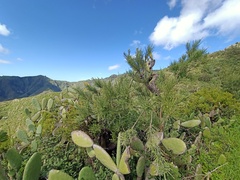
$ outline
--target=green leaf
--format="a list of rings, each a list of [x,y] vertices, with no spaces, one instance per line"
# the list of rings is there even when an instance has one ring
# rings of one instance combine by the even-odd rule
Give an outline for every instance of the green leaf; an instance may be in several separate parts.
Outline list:
[[[143,174],[145,169],[146,159],[144,156],[141,156],[138,160],[136,167],[137,177],[142,177]]]
[[[26,126],[29,127],[30,125],[34,125],[33,121],[28,118],[26,120]]]
[[[36,134],[38,136],[40,136],[42,132],[42,125],[40,123],[37,127]]]
[[[28,129],[29,131],[27,132],[35,132],[36,129],[34,124],[30,124],[28,127]]]
[[[117,147],[116,161],[117,166],[119,166],[119,164],[121,156],[121,140],[120,142],[121,137],[121,133],[119,132],[118,136]]]
[[[49,172],[48,179],[49,180],[75,180],[73,178],[64,172],[57,170],[52,170]]]
[[[0,165],[0,179],[3,180],[8,180],[8,179],[4,170],[2,166],[1,167],[1,162]]]
[[[207,116],[204,120],[207,127],[210,128],[211,128],[212,124],[210,118],[208,117]]]
[[[152,176],[158,176],[159,175],[158,168],[156,161],[154,161],[150,164],[149,169],[149,174]]]
[[[94,173],[92,169],[93,168],[87,167],[83,167],[79,173],[78,180],[96,180],[95,174]]]
[[[116,173],[112,176],[112,180],[125,180],[124,176],[123,175],[119,173],[117,175]]]
[[[53,105],[53,99],[50,98],[48,101],[47,106],[48,111],[50,111],[52,109]]]
[[[173,128],[177,130],[179,130],[180,126],[180,120],[178,120],[173,123]]]
[[[86,148],[88,156],[91,158],[95,157],[95,152],[92,147],[88,147]]]
[[[218,159],[218,164],[220,165],[224,165],[222,164],[226,163],[227,160],[225,155],[223,154],[221,154]]]
[[[130,172],[130,168],[128,162],[128,161],[130,157],[130,146],[126,147],[126,148],[123,153],[118,167],[119,171],[123,174],[129,174]]]
[[[33,106],[39,111],[41,111],[41,106],[37,99],[35,98],[33,98],[32,101]]]
[[[120,180],[119,176],[115,173],[114,174],[112,177],[112,180]]]
[[[41,113],[39,110],[38,112],[31,117],[31,120],[34,121],[35,121],[40,117]]]
[[[203,130],[203,136],[207,138],[210,138],[211,136],[211,132],[209,128],[208,127],[204,127],[206,128]]]
[[[34,139],[31,143],[31,149],[34,153],[37,149],[37,141],[35,140]]]
[[[41,159],[41,155],[37,152],[33,154],[27,162],[27,163],[24,169],[23,176],[23,180],[38,180],[40,175],[41,166],[42,164]]]
[[[84,132],[79,130],[80,131],[73,131],[71,134],[73,142],[77,145],[81,147],[91,147],[93,146],[93,142],[91,138]]]
[[[142,141],[137,137],[133,137],[131,141],[130,147],[134,150],[139,151],[143,151],[144,149],[144,145]]]
[[[4,142],[8,140],[8,137],[7,132],[6,132],[2,130],[0,130],[0,142]]]
[[[191,128],[199,125],[201,122],[200,120],[188,120],[190,121],[186,121],[182,123],[181,122],[181,126],[189,128]]]
[[[30,118],[31,117],[31,113],[29,109],[25,108],[25,112],[28,117]]]
[[[172,151],[173,154],[182,154],[186,151],[187,147],[186,149],[186,145],[181,139],[175,138],[166,138],[162,140],[162,143],[167,150]]]
[[[42,109],[45,109],[47,105],[47,100],[48,99],[44,98],[42,100]]]
[[[27,144],[29,144],[28,137],[25,131],[24,131],[20,129],[20,130],[17,131],[17,138],[23,142]]]
[[[116,165],[108,153],[100,146],[94,144],[93,146],[94,152],[95,150],[96,157],[102,164],[114,172],[117,172],[118,169]]]
[[[9,149],[5,155],[5,156],[9,163],[12,168],[16,171],[18,171],[21,166],[23,158],[22,157],[15,148],[10,148],[12,149]]]

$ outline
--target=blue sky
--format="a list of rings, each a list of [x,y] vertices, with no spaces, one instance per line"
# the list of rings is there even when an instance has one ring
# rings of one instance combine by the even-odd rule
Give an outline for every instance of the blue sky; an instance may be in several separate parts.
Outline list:
[[[221,50],[230,45],[240,41],[240,0],[234,0],[150,0],[56,0],[0,0],[0,76],[27,76],[44,75],[52,79],[57,80],[77,81],[95,78],[102,78],[107,77],[113,74],[121,74],[130,69],[124,58],[123,53],[130,49],[133,54],[137,47],[143,48],[150,44],[154,44],[154,56],[156,60],[155,69],[161,69],[166,67],[173,61],[178,59],[185,51],[185,44],[190,41],[202,39],[202,46],[210,52]]]

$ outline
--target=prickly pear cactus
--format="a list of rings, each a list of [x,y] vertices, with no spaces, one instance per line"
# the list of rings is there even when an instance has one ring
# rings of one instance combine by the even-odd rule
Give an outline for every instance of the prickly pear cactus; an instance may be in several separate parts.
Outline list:
[[[61,171],[57,170],[52,170],[49,172],[48,179],[49,180],[74,180],[72,177],[65,173]]]
[[[53,106],[54,102],[52,98],[50,98],[47,103],[47,107],[48,111],[52,111],[51,110]]]
[[[87,167],[83,167],[79,173],[78,180],[96,180],[95,174],[94,173],[92,169],[93,168]]]
[[[24,169],[23,178],[23,180],[38,180],[40,175],[40,172],[42,164],[41,159],[41,155],[37,152],[33,154],[28,161]]]
[[[92,140],[85,132],[81,131],[73,131],[71,134],[73,142],[77,145],[81,147],[91,147],[93,146],[93,142]]]
[[[5,172],[4,171],[4,170],[1,165],[0,163],[0,179],[3,180],[8,180],[8,179]]]
[[[146,162],[146,158],[143,156],[141,156],[138,160],[136,167],[137,176],[140,180],[141,179],[145,170]]]
[[[6,132],[2,130],[0,130],[0,142],[4,142],[8,140],[8,137],[7,132]]]
[[[33,98],[32,101],[33,106],[39,111],[43,110],[42,109],[40,104],[36,98]]]
[[[9,163],[12,168],[13,169],[17,172],[20,168],[22,164],[22,159],[23,161],[22,157],[15,148],[10,148],[12,149],[9,149],[5,155],[5,156]]]
[[[29,144],[27,133],[23,130],[21,130],[21,129],[17,131],[17,138],[23,142],[27,144]]]
[[[161,141],[163,145],[167,150],[172,151],[173,154],[177,154],[178,155],[183,154],[186,150],[187,149],[186,145],[181,139],[177,138],[166,138]]]
[[[116,165],[110,156],[101,146],[94,144],[93,146],[94,152],[95,150],[96,157],[101,163],[109,169],[113,171],[114,172],[116,172],[118,169]]]

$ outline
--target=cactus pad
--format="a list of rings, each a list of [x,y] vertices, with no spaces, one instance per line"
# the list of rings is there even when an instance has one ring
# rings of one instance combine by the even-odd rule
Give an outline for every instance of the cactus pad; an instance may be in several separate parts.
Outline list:
[[[73,142],[77,145],[81,147],[92,147],[93,145],[93,141],[85,132],[81,131],[73,131],[71,134]]]
[[[94,173],[92,169],[93,168],[87,167],[83,167],[80,172],[78,178],[78,180],[96,180],[95,174]]]
[[[114,172],[117,172],[118,169],[116,165],[108,153],[100,146],[94,144],[93,146],[94,152],[95,150],[96,157],[102,164]]]
[[[145,163],[146,160],[144,156],[141,156],[138,160],[136,167],[137,177],[140,177],[138,178],[142,177],[143,173],[144,173],[145,167],[146,161]]]
[[[131,142],[130,146],[133,150],[140,151],[144,151],[144,145],[142,141],[137,137],[133,137]]]
[[[6,156],[6,158],[8,161],[11,167],[16,171],[18,171],[21,166],[22,162],[22,160],[23,160],[21,156],[15,148],[12,148],[8,150],[5,156]]]
[[[181,122],[181,126],[188,128],[191,128],[199,125],[201,122],[200,120],[188,120],[190,121],[186,121],[182,123]]]
[[[129,157],[130,159],[130,146],[128,146],[124,151],[120,160],[119,167],[118,166],[119,171],[123,174],[129,174],[130,172],[130,168],[128,162]]]
[[[23,180],[38,180],[40,175],[41,166],[42,164],[41,159],[41,155],[37,152],[33,154],[28,161],[24,169],[23,176]]]
[[[165,148],[170,151],[172,151],[173,154],[182,154],[186,151],[187,147],[186,149],[186,145],[181,139],[175,138],[166,138],[162,140],[162,143]]]
[[[48,179],[49,180],[74,180],[72,177],[65,173],[61,171],[57,170],[52,170],[49,172]]]

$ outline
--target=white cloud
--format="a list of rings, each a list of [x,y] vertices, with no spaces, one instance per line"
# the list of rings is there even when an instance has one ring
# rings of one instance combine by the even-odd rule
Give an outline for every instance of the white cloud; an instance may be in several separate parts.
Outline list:
[[[153,58],[156,60],[159,60],[161,56],[160,55],[158,52],[155,51],[151,54],[153,54]]]
[[[108,67],[108,70],[114,70],[119,68],[121,66],[118,64],[111,66]]]
[[[239,14],[240,8],[240,1],[238,0],[227,0],[229,1],[225,1],[222,6],[217,9],[213,12],[209,13],[204,19],[204,26],[207,28],[215,28],[217,29],[217,33],[221,35],[240,35],[240,28],[239,30],[240,24],[240,12]]]
[[[229,36],[227,35],[235,36],[240,35],[240,15],[239,11],[240,7],[240,1],[238,0],[190,0],[181,0],[182,8],[178,17],[170,17],[166,16],[161,19],[157,24],[154,30],[149,38],[152,43],[157,46],[160,45],[169,50],[181,44],[184,44],[189,41],[200,39],[210,36],[216,35],[212,32],[217,32],[217,35],[223,36]],[[175,6],[175,1],[171,0],[169,3],[170,8]]]
[[[17,58],[17,61],[23,61],[23,59],[21,58]]]
[[[142,30],[135,30],[134,33],[134,35],[139,35],[143,33]]]
[[[0,53],[2,53],[6,54],[10,51],[9,50],[5,48],[0,44]]]
[[[11,62],[7,60],[4,60],[0,59],[0,64],[11,64]]]
[[[174,8],[176,6],[177,0],[169,0],[168,3],[168,7],[169,5],[170,9]]]
[[[7,36],[11,33],[10,32],[7,28],[5,24],[0,24],[0,35]]]
[[[137,40],[133,40],[133,42],[129,45],[132,46],[137,46],[141,45],[141,41]]]

